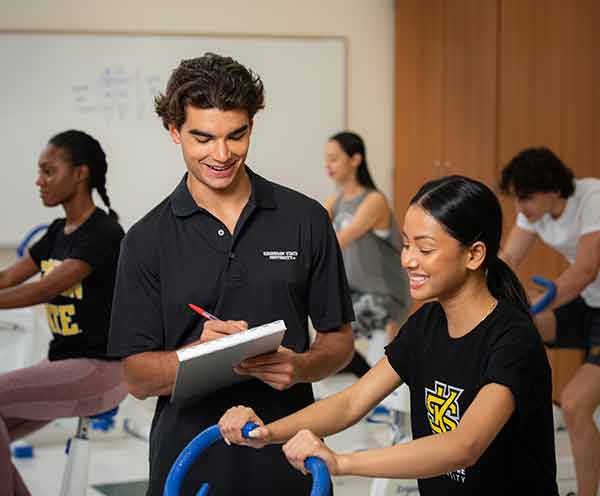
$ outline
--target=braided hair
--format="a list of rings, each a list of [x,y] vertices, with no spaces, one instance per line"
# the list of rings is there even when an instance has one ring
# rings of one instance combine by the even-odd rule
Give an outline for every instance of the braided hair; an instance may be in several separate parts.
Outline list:
[[[106,188],[106,181],[107,165],[106,156],[100,144],[96,139],[84,132],[76,130],[69,130],[59,133],[50,139],[48,143],[64,150],[74,167],[84,165],[88,166],[90,173],[89,187],[90,191],[95,188],[104,203],[108,208],[108,214],[117,221],[119,217],[115,210],[111,209],[110,200]]]

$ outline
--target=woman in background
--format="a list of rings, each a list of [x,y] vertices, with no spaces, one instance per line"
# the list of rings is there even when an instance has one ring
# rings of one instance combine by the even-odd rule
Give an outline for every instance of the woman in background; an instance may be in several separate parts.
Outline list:
[[[49,326],[53,336],[47,358],[35,365],[0,375],[0,494],[9,496],[30,494],[12,462],[9,443],[37,430],[56,418],[94,415],[112,409],[126,396],[126,390],[121,363],[107,359],[106,350],[114,281],[121,240],[124,234],[115,211],[111,209],[105,185],[107,164],[104,151],[94,138],[83,132],[71,130],[52,137],[39,157],[37,183],[44,206],[62,206],[66,216],[52,222],[44,236],[31,247],[28,253],[9,268],[0,272],[0,309],[19,308],[45,303]],[[92,196],[94,188],[108,208],[108,214],[95,206]],[[24,282],[40,271],[42,278],[33,282]]]
[[[325,146],[325,162],[327,174],[337,183],[338,191],[326,200],[325,205],[332,221],[341,247],[356,318],[353,326],[356,337],[367,336],[378,330],[387,332],[386,343],[392,340],[400,325],[404,323],[411,305],[406,272],[401,266],[400,257],[402,242],[393,214],[384,195],[377,190],[368,170],[365,145],[361,137],[353,132],[341,132],[331,137]],[[360,352],[356,351],[353,359],[346,369],[361,378],[371,367]],[[383,354],[383,347],[375,353],[377,361]]]

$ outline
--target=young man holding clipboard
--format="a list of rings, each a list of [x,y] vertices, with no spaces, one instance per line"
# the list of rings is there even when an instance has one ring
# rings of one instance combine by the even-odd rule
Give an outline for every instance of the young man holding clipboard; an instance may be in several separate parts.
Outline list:
[[[232,59],[207,53],[200,58],[183,61],[172,75],[165,93],[156,99],[156,109],[173,141],[180,145],[187,172],[173,193],[130,229],[123,243],[116,284],[109,347],[111,355],[123,358],[130,392],[139,398],[159,396],[150,438],[150,495],[161,496],[168,471],[182,448],[202,429],[217,422],[224,411],[237,404],[251,405],[264,419],[275,420],[313,402],[311,383],[338,371],[349,361],[353,352],[353,339],[349,322],[354,319],[340,249],[325,210],[315,200],[262,178],[247,167],[246,162],[255,113],[264,106],[263,84],[257,75]],[[177,349],[212,340],[278,319],[284,319],[287,329],[278,351],[242,362],[236,371],[253,379],[214,392],[193,405],[184,407],[169,403],[178,366]],[[211,455],[198,461],[184,482],[182,494],[195,494],[201,482],[210,481],[212,493],[224,496],[238,496],[247,494],[308,495],[311,481],[297,472],[287,463],[279,447],[259,452],[222,444],[211,447]],[[223,320],[203,318],[188,308],[190,302]],[[317,330],[316,341],[309,345],[308,316]]]

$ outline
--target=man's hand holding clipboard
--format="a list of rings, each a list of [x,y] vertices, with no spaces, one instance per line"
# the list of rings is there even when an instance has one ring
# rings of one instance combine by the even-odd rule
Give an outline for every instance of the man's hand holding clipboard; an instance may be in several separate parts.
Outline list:
[[[280,345],[277,351],[244,360],[234,369],[237,374],[252,376],[262,381],[277,390],[285,390],[300,382],[301,377],[299,373],[299,362],[296,357],[297,353]],[[198,342],[205,342],[249,329],[246,321],[223,321],[197,305],[189,304],[190,308],[207,319],[204,325],[202,336]]]
[[[283,346],[279,346],[276,352],[270,353],[247,359],[242,362],[234,369],[237,374],[244,375],[250,375],[262,381],[277,390],[284,390],[289,388],[301,381],[299,354]]]
[[[285,373],[281,379],[282,371],[295,371],[290,366],[290,359],[282,360],[281,355],[288,357],[291,351],[286,350],[282,353],[281,341],[286,330],[285,321],[279,320],[248,329],[247,323],[243,321],[221,321],[199,307],[189,305],[192,309],[206,318],[201,338],[176,351],[178,363],[174,385],[171,396],[171,402],[183,405],[200,400],[221,389],[252,378],[263,379],[253,373],[249,374],[242,368],[243,374],[235,370],[245,361],[264,356],[270,357],[268,374],[275,372],[275,378],[265,374],[264,367],[260,372],[261,376],[271,381],[271,385],[283,388],[286,380]]]

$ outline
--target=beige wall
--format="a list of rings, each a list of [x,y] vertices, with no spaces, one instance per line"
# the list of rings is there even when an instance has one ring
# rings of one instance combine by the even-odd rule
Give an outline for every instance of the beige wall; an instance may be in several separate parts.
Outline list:
[[[117,31],[150,31],[198,33],[281,35],[318,35],[346,37],[348,49],[348,126],[364,136],[367,144],[369,164],[376,182],[389,197],[392,193],[391,180],[393,164],[393,75],[394,57],[394,0],[179,0],[175,2],[147,0],[0,0],[0,29],[110,30]]]

